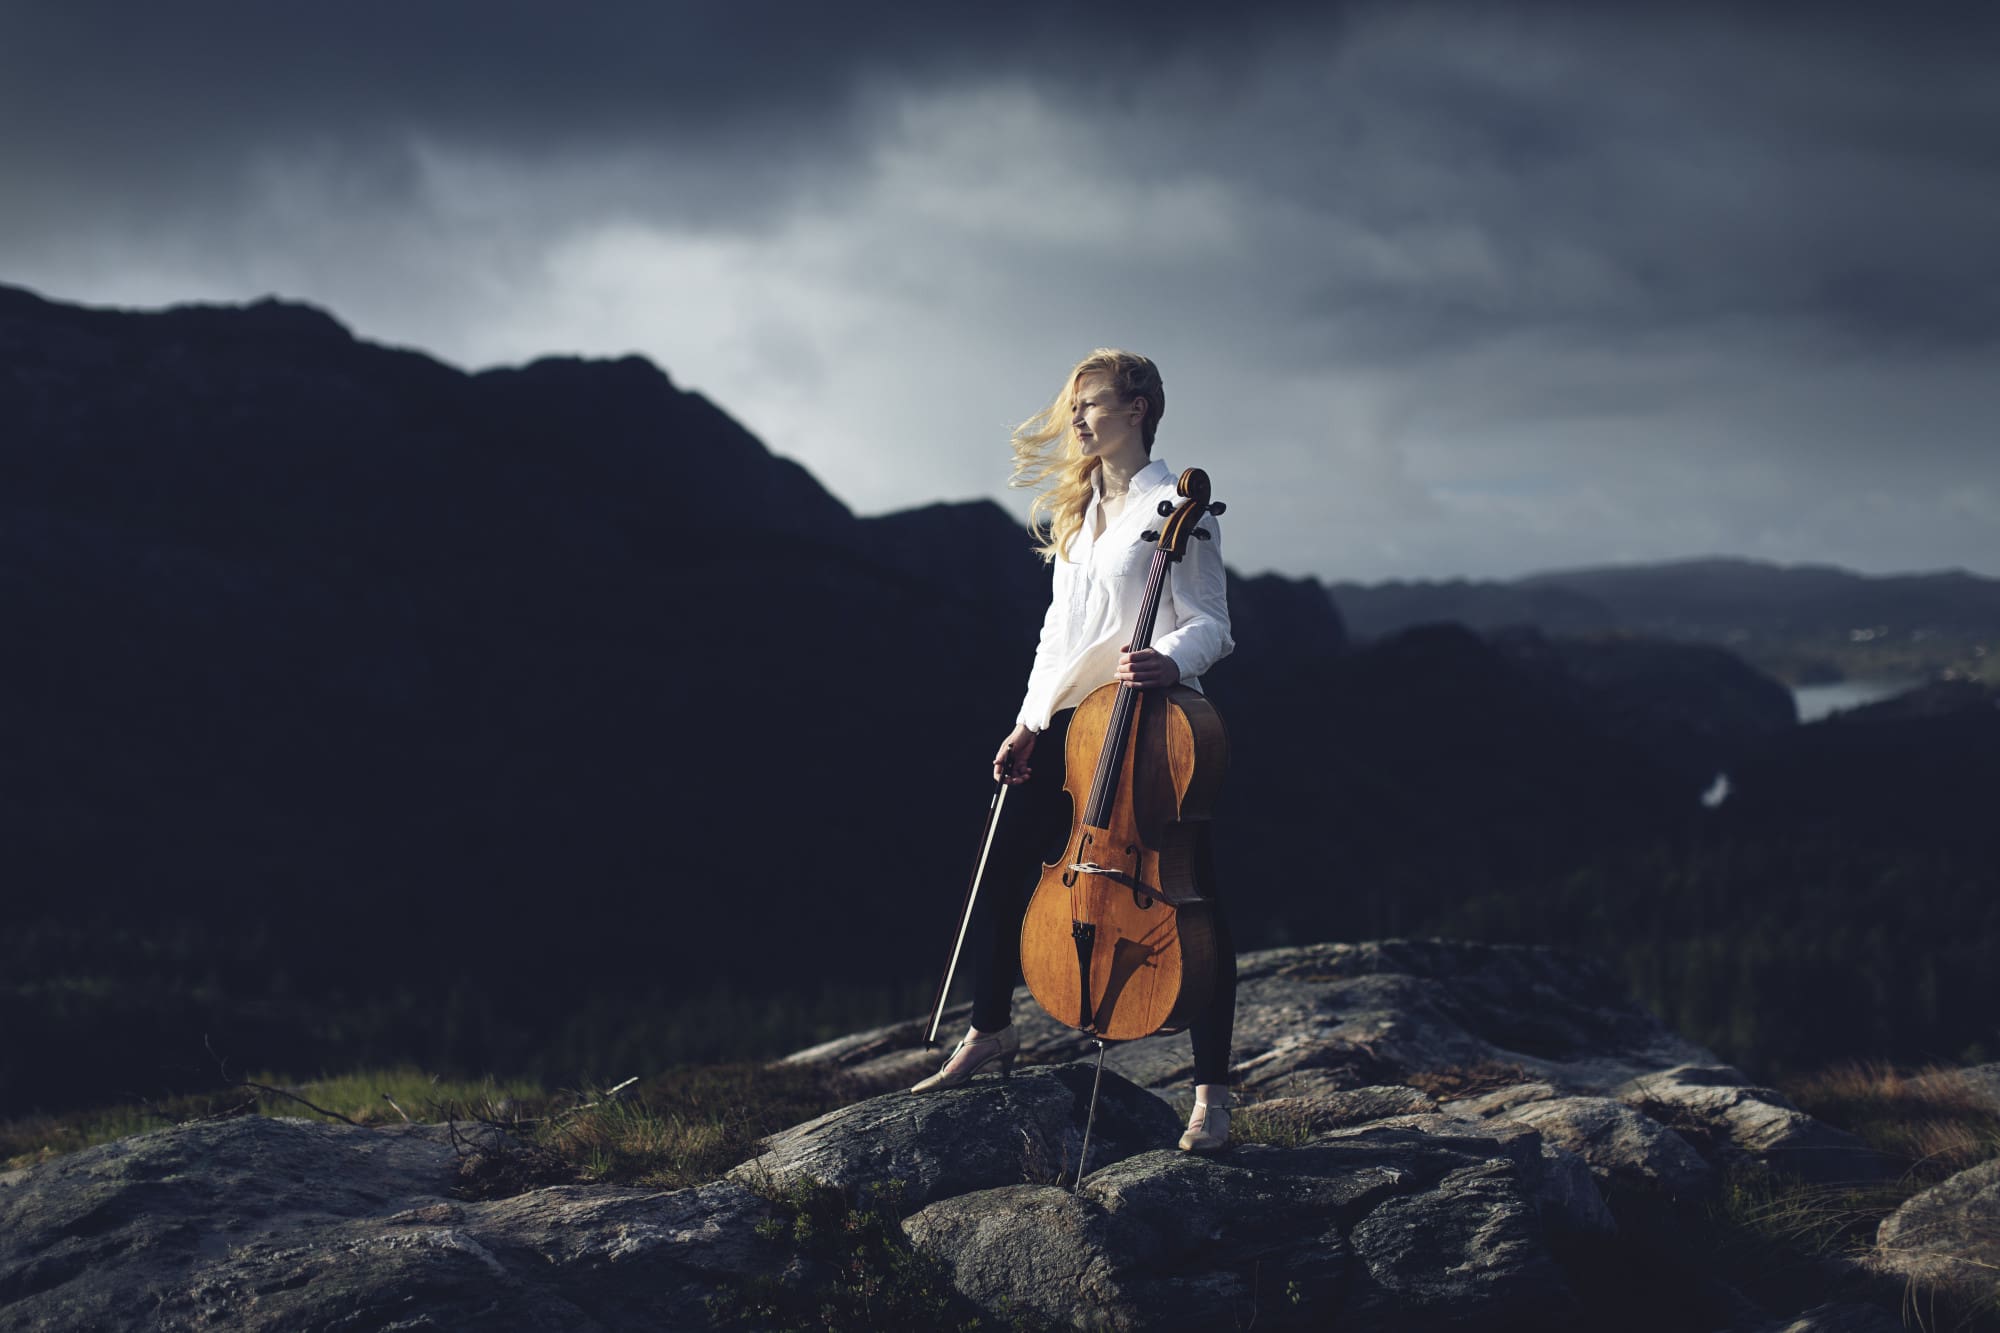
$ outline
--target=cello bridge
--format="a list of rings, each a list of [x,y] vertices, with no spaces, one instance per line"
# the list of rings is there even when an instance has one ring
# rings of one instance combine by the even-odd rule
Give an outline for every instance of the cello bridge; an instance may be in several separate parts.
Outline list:
[[[1135,894],[1144,895],[1158,900],[1174,908],[1201,903],[1206,900],[1197,895],[1176,896],[1168,893],[1156,886],[1146,884],[1133,876],[1116,868],[1103,866],[1093,861],[1083,861],[1069,864],[1068,869],[1076,873],[1105,877],[1132,890]]]

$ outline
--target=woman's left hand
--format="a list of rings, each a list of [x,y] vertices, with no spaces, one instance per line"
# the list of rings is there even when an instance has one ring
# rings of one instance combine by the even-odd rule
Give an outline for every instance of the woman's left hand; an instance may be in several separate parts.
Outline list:
[[[1142,688],[1164,688],[1178,683],[1180,676],[1179,668],[1172,658],[1149,648],[1133,652],[1128,644],[1121,649],[1118,667],[1114,679]]]

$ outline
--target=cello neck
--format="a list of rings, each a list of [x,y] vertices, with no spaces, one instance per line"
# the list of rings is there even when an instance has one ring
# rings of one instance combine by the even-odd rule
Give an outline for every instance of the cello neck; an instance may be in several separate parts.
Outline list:
[[[1084,825],[1099,828],[1109,827],[1126,745],[1129,739],[1139,691],[1126,682],[1118,689],[1103,744],[1099,748],[1098,759],[1083,817]],[[1131,651],[1136,652],[1150,646],[1160,599],[1172,557],[1164,547],[1154,549],[1147,584],[1136,624],[1130,640]]]

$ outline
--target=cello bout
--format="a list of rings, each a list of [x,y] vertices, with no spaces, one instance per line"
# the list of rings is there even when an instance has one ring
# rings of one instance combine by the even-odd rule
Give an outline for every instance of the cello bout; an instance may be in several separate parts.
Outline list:
[[[1078,707],[1067,735],[1065,787],[1077,812],[1062,857],[1046,866],[1023,920],[1020,949],[1023,977],[1035,999],[1056,1021],[1108,1040],[1130,1040],[1187,1026],[1209,1003],[1217,961],[1206,838],[1209,807],[1227,761],[1227,744],[1218,713],[1200,692],[1181,686],[1137,693],[1137,714],[1117,779],[1125,798],[1107,805],[1104,825],[1091,824],[1089,784],[1101,754],[1096,742],[1113,711],[1120,685],[1101,686]]]

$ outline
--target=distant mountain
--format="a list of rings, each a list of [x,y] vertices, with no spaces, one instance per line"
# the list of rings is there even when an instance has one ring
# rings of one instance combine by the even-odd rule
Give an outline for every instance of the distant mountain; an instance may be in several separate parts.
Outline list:
[[[1357,636],[1374,637],[1419,623],[1448,619],[1482,630],[1526,623],[1551,633],[1628,633],[1722,644],[1782,677],[1803,683],[1849,675],[1919,676],[1944,673],[2000,676],[2000,581],[1962,571],[1870,577],[1828,566],[1796,565],[1718,557],[1645,565],[1609,566],[1546,572],[1512,580],[1328,584],[1330,594]]]
[[[1418,624],[1451,621],[1479,631],[1518,625],[1529,625],[1550,633],[1580,633],[1616,628],[1621,623],[1616,612],[1596,598],[1563,588],[1524,588],[1504,581],[1455,579],[1438,581],[1389,581],[1377,584],[1333,582],[1326,585],[1346,624],[1358,638],[1375,639]]]
[[[1685,638],[1713,638],[1749,626],[1796,633],[1846,635],[1857,629],[1879,629],[1892,633],[1925,630],[1944,634],[2000,635],[2000,581],[1960,570],[1908,575],[1866,576],[1826,565],[1785,565],[1739,558],[1705,558],[1642,566],[1608,566],[1529,575],[1515,582],[1521,588],[1563,590],[1599,599],[1635,629]]]

